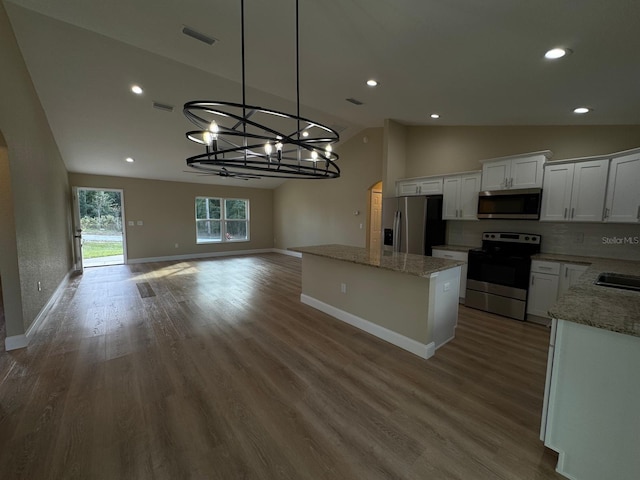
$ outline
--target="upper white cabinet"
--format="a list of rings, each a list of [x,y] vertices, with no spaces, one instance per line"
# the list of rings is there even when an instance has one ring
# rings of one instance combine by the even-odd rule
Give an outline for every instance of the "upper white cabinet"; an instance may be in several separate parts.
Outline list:
[[[549,221],[599,222],[603,220],[604,205],[609,165],[609,159],[601,159],[597,160],[584,161],[556,164],[546,164],[545,169],[540,221]]]
[[[397,196],[426,195],[439,195],[443,194],[443,177],[426,177],[424,178],[420,178],[401,180],[397,180],[396,187]]]
[[[541,188],[543,183],[544,165],[551,154],[550,150],[534,153],[496,159],[480,161],[483,165],[482,172],[482,191],[514,189],[537,188]]]
[[[478,193],[481,185],[481,173],[473,173],[444,177],[443,188],[443,219],[448,220],[477,220]]]
[[[609,173],[609,179],[604,217],[606,222],[633,223],[640,223],[640,151],[633,154],[615,158],[611,162]]]

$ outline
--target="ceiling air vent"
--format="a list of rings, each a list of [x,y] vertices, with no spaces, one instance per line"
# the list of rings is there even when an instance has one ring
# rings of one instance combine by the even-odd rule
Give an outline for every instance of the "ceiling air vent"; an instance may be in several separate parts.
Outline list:
[[[187,26],[183,26],[182,33],[197,40],[207,44],[211,46],[215,43],[216,39],[214,38],[199,32]]]
[[[355,105],[363,105],[363,102],[360,101],[354,98],[348,98],[345,100]]]
[[[153,108],[163,111],[168,112],[173,112],[174,108],[174,107],[170,105],[164,104],[154,101],[153,102]]]

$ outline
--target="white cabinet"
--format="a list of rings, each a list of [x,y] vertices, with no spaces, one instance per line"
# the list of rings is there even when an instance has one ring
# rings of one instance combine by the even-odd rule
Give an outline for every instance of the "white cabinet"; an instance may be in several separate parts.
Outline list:
[[[426,178],[421,178],[401,180],[397,181],[396,188],[397,196],[426,195],[441,195],[443,192],[443,177],[424,177]]]
[[[548,317],[548,310],[557,299],[559,283],[559,276],[560,264],[553,262],[534,261],[532,261],[527,306],[527,313],[541,317]]]
[[[576,283],[579,278],[587,269],[589,265],[584,265],[533,260],[531,264],[530,284],[528,293],[527,314],[548,318],[548,310],[570,287]]]
[[[605,210],[605,221],[609,222],[630,223],[640,223],[640,153],[635,153],[630,155],[614,158],[611,162],[609,173],[609,179]]]
[[[575,284],[580,276],[588,269],[588,265],[566,264],[562,264],[560,272],[560,279],[558,293],[558,297],[562,296],[571,286]]]
[[[482,171],[482,191],[513,189],[541,188],[543,183],[544,165],[551,152],[546,151],[535,153],[482,161],[483,166]]]
[[[463,175],[449,176],[444,178],[443,187],[443,219],[448,220],[477,220],[478,191],[480,191],[481,173],[472,173]]]
[[[600,222],[603,218],[604,204],[609,164],[609,159],[564,163],[556,165],[546,165],[545,170],[540,221]]]
[[[464,252],[447,250],[443,250],[433,249],[432,254],[433,257],[442,258],[461,261],[466,262],[462,266],[460,277],[460,286],[459,295],[461,300],[464,300],[466,291],[466,285],[468,265],[467,266],[468,258],[468,252]]]

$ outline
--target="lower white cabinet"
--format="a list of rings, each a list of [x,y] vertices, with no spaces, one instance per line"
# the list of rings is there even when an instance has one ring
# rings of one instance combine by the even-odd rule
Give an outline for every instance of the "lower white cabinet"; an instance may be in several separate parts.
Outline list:
[[[468,258],[468,252],[464,252],[447,250],[443,250],[433,249],[432,254],[433,257],[442,258],[461,261],[465,262],[461,269],[460,282],[460,291],[459,295],[461,300],[464,300],[465,296],[468,265],[467,266]]]
[[[575,284],[588,267],[588,265],[583,265],[533,260],[531,266],[530,282],[528,295],[527,314],[542,317],[549,318],[548,310],[557,300],[562,295],[574,284]]]
[[[557,299],[559,283],[559,275],[535,272],[531,272],[529,291],[528,295],[527,314],[536,315],[542,317],[549,317],[548,312],[549,309]]]
[[[561,266],[558,296],[563,295],[571,286],[575,284],[580,276],[588,269],[588,265],[566,264],[562,264]]]

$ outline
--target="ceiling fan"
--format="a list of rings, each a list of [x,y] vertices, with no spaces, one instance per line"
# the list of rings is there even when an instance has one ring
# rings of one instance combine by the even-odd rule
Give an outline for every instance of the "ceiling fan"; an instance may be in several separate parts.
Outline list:
[[[183,171],[184,173],[188,173],[195,174],[199,176],[218,176],[226,178],[234,178],[244,180],[257,179],[261,179],[262,177],[254,175],[249,174],[237,173],[228,171],[225,167],[221,167],[218,171],[207,171],[201,170],[200,172],[188,171]]]

